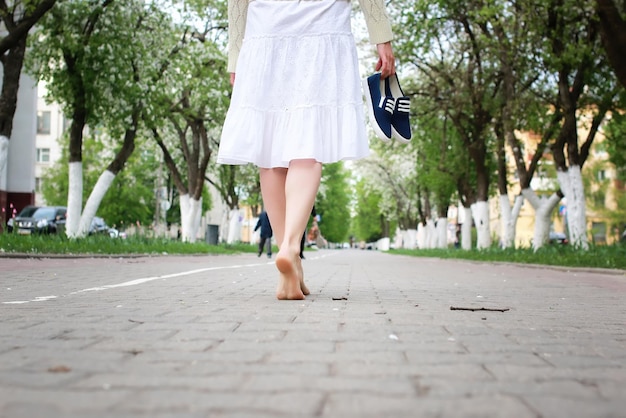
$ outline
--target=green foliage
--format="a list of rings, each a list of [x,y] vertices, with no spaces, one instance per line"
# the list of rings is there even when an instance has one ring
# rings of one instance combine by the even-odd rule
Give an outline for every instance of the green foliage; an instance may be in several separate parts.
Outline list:
[[[611,119],[605,126],[605,134],[608,140],[606,146],[610,162],[616,167],[617,177],[622,181],[626,181],[626,115],[619,112],[613,112]]]
[[[471,162],[463,148],[463,144],[454,125],[449,121],[446,115],[442,117],[420,117],[419,129],[415,133],[413,143],[417,150],[417,169],[419,174],[417,180],[423,194],[430,194],[436,210],[440,213],[447,213],[447,209],[456,193],[459,178],[467,176],[471,178]]]
[[[105,127],[111,138],[120,138],[129,124],[129,119],[135,107],[144,102],[148,92],[155,87],[148,82],[147,78],[154,66],[153,56],[161,44],[156,36],[169,26],[169,16],[159,10],[157,3],[148,3],[138,0],[121,0],[112,2],[87,0],[75,0],[67,2],[59,2],[37,27],[30,40],[31,44],[26,63],[30,73],[47,83],[47,99],[59,103],[65,114],[71,117],[75,111],[84,107],[86,111],[86,122],[93,130]]]
[[[259,171],[257,167],[251,164],[237,166],[236,182],[237,186],[236,190],[239,195],[239,200],[245,205],[249,206],[252,210],[255,217],[261,212],[262,202],[261,189],[260,184]]]
[[[158,133],[161,148],[172,158],[168,166],[179,194],[189,194],[195,199],[199,198],[202,185],[209,171],[210,159],[217,149],[223,122],[230,99],[230,87],[226,67],[226,57],[223,51],[223,39],[225,32],[225,1],[186,2],[180,10],[185,19],[164,29],[163,44],[153,59],[160,64],[152,76],[154,87],[150,92],[151,113],[144,118],[149,128]],[[222,184],[223,177],[213,183],[220,192],[229,189],[229,185]]]
[[[324,164],[320,189],[316,203],[316,212],[322,217],[319,226],[322,235],[330,242],[340,243],[346,241],[350,225],[350,220],[351,216],[350,209],[352,199],[349,181],[349,174],[344,167],[343,163]]]
[[[60,103],[65,114],[81,127],[82,109],[86,110],[85,121],[93,136],[82,144],[75,139],[71,146],[73,159],[82,158],[85,178],[84,187],[91,191],[98,174],[113,160],[115,144],[103,144],[101,149],[91,152],[95,145],[88,143],[94,138],[98,141],[120,141],[126,131],[137,123],[137,111],[141,109],[141,122],[147,125],[148,132],[158,131],[170,155],[177,186],[187,184],[178,193],[190,193],[196,200],[203,196],[203,208],[210,208],[211,202],[204,186],[204,175],[213,147],[217,143],[230,92],[225,67],[226,0],[195,0],[173,3],[166,1],[119,0],[113,1],[76,0],[60,3],[38,28],[34,35],[28,60],[30,72],[46,83],[49,100]],[[157,165],[153,158],[149,168],[144,154],[127,162],[141,167],[142,173],[121,171],[98,211],[110,224],[151,223],[154,210],[154,177]],[[62,180],[51,184],[47,193],[50,199],[66,199],[67,184]],[[55,169],[51,176],[66,177],[67,167]],[[134,202],[134,206],[115,206],[112,201]],[[169,209],[168,218],[180,218]],[[137,131],[140,136],[145,133],[140,123]]]
[[[98,211],[97,215],[101,217],[110,225],[122,229],[127,225],[139,223],[144,225],[152,223],[155,209],[155,195],[154,191],[158,164],[155,149],[150,150],[145,143],[145,150],[133,154],[129,159],[125,169],[118,174],[103,199]],[[42,178],[42,194],[48,205],[66,206],[69,191],[68,152],[66,145],[68,139],[61,139],[62,151],[61,158],[46,170]],[[114,151],[110,149],[111,144],[106,141],[97,139],[93,137],[87,137],[84,142],[83,157],[83,184],[86,189],[91,190],[96,183],[101,172],[106,168],[107,160],[102,157]],[[88,197],[84,196],[83,206]]]
[[[356,184],[355,190],[356,194],[356,214],[353,219],[353,223],[356,237],[358,241],[373,242],[383,237],[383,232],[382,221],[385,219],[380,207],[382,197],[380,193],[375,190],[371,190],[362,178]]]
[[[458,249],[438,250],[392,250],[391,254],[409,255],[419,257],[431,257],[447,259],[454,259],[473,260],[481,262],[495,262],[548,265],[555,266],[605,268],[626,270],[626,244],[609,246],[592,246],[587,250],[580,250],[568,245],[554,245],[544,246],[536,250],[530,248],[502,249],[495,247],[483,250],[466,251]]]

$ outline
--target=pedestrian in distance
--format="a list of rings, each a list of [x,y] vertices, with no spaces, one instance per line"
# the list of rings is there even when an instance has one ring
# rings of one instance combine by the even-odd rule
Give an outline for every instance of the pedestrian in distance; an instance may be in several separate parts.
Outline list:
[[[308,221],[320,183],[322,164],[364,158],[369,152],[356,46],[351,29],[351,0],[228,0],[229,36],[228,69],[233,87],[230,106],[223,127],[217,161],[221,164],[253,164],[259,167],[262,196],[279,249],[275,259],[278,275],[277,298],[283,300],[302,300],[310,292],[305,284],[300,253],[300,242]],[[374,67],[383,79],[395,74],[395,61],[391,43],[393,35],[384,0],[359,0],[372,44],[376,45],[378,60]]]
[[[301,260],[305,259],[304,253],[304,249],[307,235],[307,231],[306,228],[302,236],[300,244],[300,251],[299,256]],[[314,219],[316,216],[316,212],[315,207],[314,205],[312,209],[311,215]]]
[[[259,258],[262,254],[265,246],[267,245],[267,257],[270,258],[272,257],[272,244],[271,244],[273,233],[269,219],[266,211],[262,211],[259,216],[257,223],[254,229],[254,231],[260,230],[260,238],[258,250],[258,256]]]

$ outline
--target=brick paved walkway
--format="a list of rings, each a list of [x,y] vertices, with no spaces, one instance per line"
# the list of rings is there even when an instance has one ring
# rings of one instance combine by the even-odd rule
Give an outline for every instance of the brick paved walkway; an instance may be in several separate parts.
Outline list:
[[[276,283],[274,265],[254,255],[120,259],[0,259],[0,418],[73,417],[455,417],[626,417],[626,277],[623,272],[554,269],[413,258],[359,250],[308,252],[305,264],[311,295],[304,301],[276,301],[274,294]],[[510,309],[505,312],[450,310],[451,306],[462,308]]]

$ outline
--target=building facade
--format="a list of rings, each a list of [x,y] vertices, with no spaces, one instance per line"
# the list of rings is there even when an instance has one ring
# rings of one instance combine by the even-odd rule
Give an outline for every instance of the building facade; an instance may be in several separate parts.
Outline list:
[[[35,203],[35,171],[36,149],[37,112],[37,84],[33,78],[27,75],[22,75],[20,79],[20,87],[18,92],[17,105],[13,123],[11,138],[8,139],[8,146],[5,163],[0,165],[0,225],[3,229],[8,218],[16,215],[24,207]]]

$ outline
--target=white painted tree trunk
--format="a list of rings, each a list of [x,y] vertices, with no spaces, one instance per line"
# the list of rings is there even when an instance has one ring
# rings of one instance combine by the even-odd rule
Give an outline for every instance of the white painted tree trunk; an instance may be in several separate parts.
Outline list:
[[[567,201],[567,220],[570,237],[570,242],[575,246],[586,250],[589,246],[587,234],[585,193],[582,178],[580,166],[570,166],[567,172],[557,171],[557,177],[561,189]]]
[[[447,234],[448,230],[447,226],[448,226],[448,217],[442,217],[437,220],[436,227],[436,248],[446,249],[448,245],[448,239]]]
[[[462,223],[461,230],[461,245],[462,249],[467,250],[472,250],[472,212],[471,208],[463,207],[464,218],[464,222]]]
[[[551,213],[558,204],[561,198],[555,193],[548,197],[541,197],[537,196],[533,189],[528,188],[521,191],[523,195],[535,210],[535,225],[532,245],[535,250],[539,249],[548,242],[551,222]]]
[[[116,176],[112,171],[105,170],[100,176],[89,197],[82,212],[80,219],[79,227],[76,236],[78,238],[88,236],[90,226],[93,218],[96,214],[104,196],[109,189]]]
[[[489,204],[485,201],[480,201],[475,203],[471,206],[471,210],[477,232],[477,249],[483,249],[491,247],[491,240],[489,220]]]
[[[516,195],[513,206],[511,206],[508,195],[500,195],[501,225],[501,244],[502,248],[511,248],[515,246],[516,226],[519,215],[524,199],[522,195]]]
[[[418,248],[422,249],[427,248],[427,234],[426,227],[421,223],[423,222],[419,222],[417,226],[416,242],[417,248]],[[406,245],[403,247],[406,248]]]
[[[402,239],[403,235],[402,231],[398,228],[396,230],[394,241],[394,247],[395,249],[399,249],[403,247],[403,241]]]
[[[436,247],[436,230],[435,223],[432,219],[428,219],[426,225],[426,240],[427,244],[426,244],[428,249],[432,249]]]
[[[415,249],[417,245],[417,230],[415,229],[409,229],[405,231],[404,240],[403,238],[404,244],[404,248],[407,249]]]
[[[511,229],[512,221],[512,207],[509,200],[508,194],[500,194],[499,198],[500,208],[500,217],[501,221],[500,228],[500,246],[503,248],[509,248],[513,246],[513,238]]]
[[[238,209],[232,209],[229,214],[229,224],[227,240],[227,244],[232,244],[241,241],[241,229],[242,217]]]
[[[202,199],[198,200],[191,198],[189,194],[180,195],[181,228],[181,238],[183,242],[195,242],[197,235],[200,222]]]
[[[515,197],[512,213],[512,233],[513,245],[515,246],[516,233],[517,227],[517,222],[519,218],[520,213],[524,203],[524,199],[523,195],[519,194]]]
[[[0,180],[6,180],[5,173],[5,169],[7,165],[8,154],[9,146],[9,140],[6,136],[0,135]],[[0,181],[0,187],[4,184]]]
[[[69,185],[67,211],[66,230],[66,235],[70,238],[77,238],[78,236],[82,207],[83,185],[83,177],[82,162],[69,162]]]

